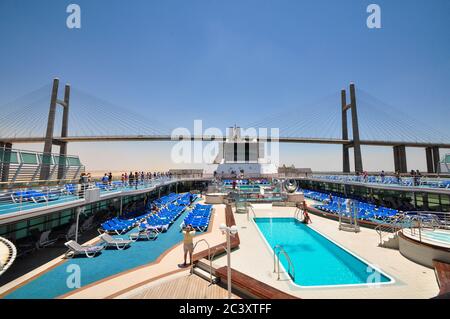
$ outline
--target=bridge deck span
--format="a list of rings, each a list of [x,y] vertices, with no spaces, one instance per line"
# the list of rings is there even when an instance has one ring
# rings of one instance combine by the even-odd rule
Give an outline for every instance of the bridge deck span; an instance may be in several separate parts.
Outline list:
[[[184,138],[173,137],[169,135],[119,135],[115,136],[82,136],[60,137],[54,137],[54,143],[69,142],[108,142],[131,141],[177,141],[181,140],[204,141],[225,141],[227,137],[219,136],[195,136]],[[323,138],[291,137],[278,137],[280,138],[274,139],[267,138],[267,142],[276,141],[283,143],[294,143],[317,144],[352,145],[354,141],[345,139]],[[420,142],[402,141],[363,140],[359,141],[361,145],[378,146],[395,146],[402,145],[408,147],[431,147],[450,148],[450,143],[444,143]],[[45,141],[45,137],[17,137],[13,138],[0,138],[1,142],[14,144],[25,143],[41,143]]]

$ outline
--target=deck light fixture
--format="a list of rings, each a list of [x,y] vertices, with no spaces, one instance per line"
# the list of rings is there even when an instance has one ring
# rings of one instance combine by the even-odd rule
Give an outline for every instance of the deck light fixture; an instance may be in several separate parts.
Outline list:
[[[222,234],[226,234],[227,244],[226,250],[227,254],[227,277],[228,295],[228,299],[232,299],[231,286],[231,236],[234,236],[233,237],[238,233],[238,229],[236,225],[229,227],[224,224],[220,224],[219,228],[222,232]]]

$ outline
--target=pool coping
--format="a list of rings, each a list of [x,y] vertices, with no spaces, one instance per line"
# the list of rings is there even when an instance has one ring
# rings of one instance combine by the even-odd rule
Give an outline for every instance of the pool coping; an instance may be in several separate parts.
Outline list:
[[[355,253],[344,247],[321,232],[315,229],[310,227],[310,229],[322,236],[326,239],[356,258],[363,262],[374,270],[383,275],[387,277],[391,281],[387,282],[356,284],[325,285],[306,286],[302,286],[298,284],[292,279],[290,275],[283,275],[289,279],[289,283],[295,287],[299,288],[303,290],[314,289],[339,288],[364,287],[368,288],[373,287],[380,286],[393,285],[397,283],[395,278],[366,260]],[[251,220],[258,232],[258,233],[263,240],[270,253],[274,254],[273,248],[270,245],[264,235],[259,228],[253,217]],[[256,217],[256,219],[282,219],[296,219],[293,217]],[[280,261],[279,265],[280,264],[284,272],[284,274],[288,274],[283,264]]]

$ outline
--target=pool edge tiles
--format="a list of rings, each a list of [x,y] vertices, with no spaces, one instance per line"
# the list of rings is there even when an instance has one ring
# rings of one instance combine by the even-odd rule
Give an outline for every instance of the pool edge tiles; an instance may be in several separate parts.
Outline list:
[[[366,268],[378,273],[385,281],[373,282],[343,283],[309,284],[302,284],[298,282],[289,275],[286,275],[291,285],[301,289],[314,289],[337,288],[346,288],[357,287],[366,288],[379,286],[392,285],[396,283],[395,279],[384,271],[348,249],[342,246],[319,231],[302,224],[305,227],[316,236],[319,236],[328,243],[340,253],[348,255],[359,263],[365,266]],[[261,223],[258,224],[258,221],[271,220],[276,220],[278,221],[285,220],[290,222],[295,221],[295,218],[289,217],[259,217],[251,219],[252,221],[262,239],[272,255],[274,254],[274,250],[260,225]],[[280,263],[284,274],[289,274],[286,270],[285,262],[284,258],[280,258]],[[301,269],[301,264],[296,266],[294,261],[295,276],[297,277],[298,271],[296,268]],[[288,253],[292,260],[293,255]],[[369,276],[370,272],[367,272],[367,276]]]
[[[187,208],[176,220],[171,226],[167,232],[161,233],[155,241],[142,241],[134,242],[127,250],[119,251],[112,249],[104,250],[99,256],[92,258],[84,258],[62,259],[62,263],[52,269],[43,271],[30,281],[18,286],[2,297],[4,299],[53,299],[76,291],[85,287],[113,276],[119,275],[124,272],[148,265],[158,260],[160,256],[182,242],[182,237],[179,226],[189,211]],[[77,287],[70,288],[67,284],[76,267],[67,268],[71,265],[79,265],[81,285]],[[83,279],[83,272],[88,271],[88,279]],[[127,256],[119,255],[127,251],[132,253]],[[145,255],[141,249],[146,248],[149,254]],[[107,258],[100,259],[104,253],[108,254]],[[141,260],[133,260],[133,257],[143,258]],[[113,263],[118,260],[122,263]]]

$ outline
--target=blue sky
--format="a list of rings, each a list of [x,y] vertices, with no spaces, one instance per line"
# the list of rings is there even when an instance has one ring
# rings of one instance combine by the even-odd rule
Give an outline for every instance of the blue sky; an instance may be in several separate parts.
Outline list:
[[[307,104],[342,88],[352,81],[375,96],[447,133],[450,114],[450,2],[446,0],[420,1],[378,1],[344,0],[340,1],[260,0],[119,1],[103,0],[45,1],[1,0],[0,5],[0,37],[2,42],[0,65],[0,105],[47,83],[55,76],[72,85],[137,113],[176,125],[192,126],[193,119],[203,119],[207,126],[225,127],[235,123],[244,124],[285,109],[301,109]],[[163,169],[172,166],[168,160],[171,143],[123,145],[118,144],[70,145],[70,151],[80,155],[89,168],[100,169],[108,162],[108,169],[125,169],[123,160],[116,160],[119,148],[131,156],[125,160],[134,168]],[[340,147],[286,145],[281,148],[281,162],[316,169],[340,169]],[[368,169],[392,169],[392,149],[363,149]],[[380,4],[382,12],[382,30],[369,30],[366,25],[366,7],[371,3]],[[81,7],[82,29],[70,31],[66,26],[66,5],[76,2]],[[408,150],[409,166],[424,169],[425,163],[423,150]]]

